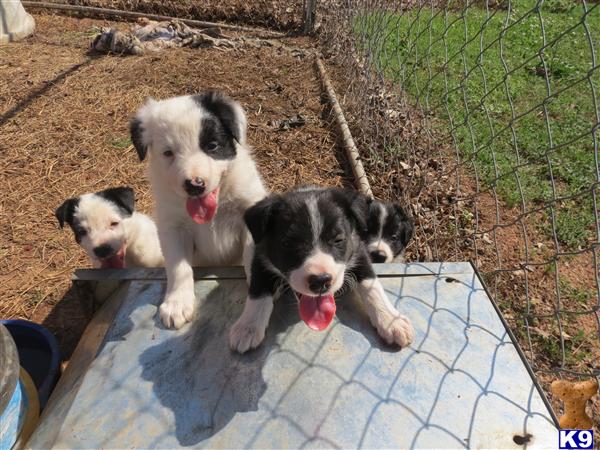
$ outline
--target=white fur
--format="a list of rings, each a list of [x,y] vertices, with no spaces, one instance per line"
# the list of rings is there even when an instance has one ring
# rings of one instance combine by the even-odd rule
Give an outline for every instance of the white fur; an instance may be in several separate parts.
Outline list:
[[[389,344],[395,343],[403,347],[409,345],[414,340],[414,330],[408,318],[400,314],[390,302],[381,283],[377,278],[364,280],[356,285],[356,289],[363,301],[367,313],[373,326],[377,328],[379,335]]]
[[[392,250],[386,242],[380,238],[377,239],[370,241],[367,246],[367,251],[370,253],[374,251],[382,251],[386,256],[385,263],[393,262],[394,256]]]
[[[269,296],[258,299],[247,298],[245,303],[243,312],[231,329],[229,335],[229,343],[231,349],[240,353],[244,353],[249,350],[258,347],[265,337],[265,333],[273,308],[273,298]]]
[[[101,262],[92,250],[99,245],[107,244],[116,249],[125,246],[125,252],[124,267],[160,267],[164,264],[159,242],[156,225],[152,219],[144,214],[135,212],[129,217],[123,218],[117,206],[113,203],[100,196],[91,193],[82,195],[79,199],[78,205],[74,212],[74,216],[82,228],[86,230],[86,235],[82,238],[80,244],[90,259],[93,267],[97,268],[101,267]]]
[[[155,200],[157,225],[167,273],[167,288],[165,297],[159,309],[160,316],[165,326],[179,328],[193,317],[195,299],[192,266],[210,266],[237,265],[249,261],[245,254],[252,251],[253,243],[243,220],[243,213],[249,207],[267,195],[253,159],[245,144],[246,118],[240,106],[235,104],[242,139],[236,144],[237,154],[233,160],[215,160],[197,149],[202,116],[206,113],[188,96],[174,98],[158,102],[151,100],[141,108],[136,117],[143,124],[143,143],[148,146],[149,166],[149,177]],[[207,193],[219,188],[217,213],[209,224],[197,224],[188,216],[185,205],[188,196],[183,187],[184,180],[199,176],[205,181]],[[162,154],[167,148],[175,154],[169,158]]]
[[[387,243],[382,239],[383,229],[388,213],[383,203],[377,202],[376,205],[379,211],[379,228],[376,237],[367,243],[367,251],[370,253],[374,251],[382,251],[386,256],[385,263],[393,262],[394,256],[393,252]]]
[[[306,259],[300,267],[291,271],[289,278],[289,283],[293,290],[299,293],[311,296],[316,294],[310,290],[308,282],[310,275],[315,275],[328,274],[332,276],[331,288],[321,294],[334,293],[342,287],[344,280],[344,276],[346,265],[335,261],[331,255],[317,249],[310,257]]]

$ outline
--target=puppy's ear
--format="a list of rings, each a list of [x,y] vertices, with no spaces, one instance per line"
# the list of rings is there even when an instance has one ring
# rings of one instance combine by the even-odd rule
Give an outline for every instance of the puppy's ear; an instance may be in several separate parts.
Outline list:
[[[131,139],[141,162],[145,159],[147,153],[148,147],[144,142],[143,137],[143,130],[142,123],[141,119],[136,117],[131,120],[130,125],[130,129]]]
[[[116,204],[124,214],[126,216],[131,216],[134,210],[135,201],[133,189],[129,187],[118,187],[116,188],[111,188],[101,191],[95,194],[106,199]]]
[[[218,118],[227,132],[241,145],[245,145],[247,123],[246,116],[243,109],[239,103],[233,100],[226,95],[222,93],[214,91],[207,91],[207,92],[194,96],[194,100],[204,108]]]
[[[272,218],[279,208],[281,204],[281,197],[278,195],[270,195],[246,210],[244,214],[244,220],[254,240],[255,244],[258,244],[264,237],[268,231],[272,222]]]
[[[412,219],[400,205],[394,204],[393,206],[396,214],[401,218],[401,223],[399,232],[401,244],[406,247],[413,235],[414,231],[414,225]]]
[[[334,199],[343,209],[347,215],[354,223],[358,232],[361,234],[366,233],[370,207],[372,200],[371,198],[354,190],[337,188],[333,190]]]
[[[73,218],[74,212],[78,204],[79,200],[78,198],[69,198],[60,206],[55,210],[55,215],[59,223],[61,229],[64,227],[65,223],[71,224],[73,222]]]

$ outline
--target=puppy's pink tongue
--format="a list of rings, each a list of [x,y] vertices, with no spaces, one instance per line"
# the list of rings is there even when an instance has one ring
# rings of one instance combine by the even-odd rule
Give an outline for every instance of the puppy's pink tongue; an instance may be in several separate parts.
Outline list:
[[[318,331],[324,330],[331,322],[336,311],[336,306],[334,298],[332,294],[314,297],[301,294],[299,296],[299,311],[301,319],[312,329]]]
[[[124,244],[116,254],[112,256],[101,261],[101,268],[107,268],[120,269],[124,268],[125,246]]]
[[[217,207],[218,188],[207,195],[200,197],[191,197],[187,199],[186,208],[189,215],[197,224],[204,224],[210,222],[216,213]]]

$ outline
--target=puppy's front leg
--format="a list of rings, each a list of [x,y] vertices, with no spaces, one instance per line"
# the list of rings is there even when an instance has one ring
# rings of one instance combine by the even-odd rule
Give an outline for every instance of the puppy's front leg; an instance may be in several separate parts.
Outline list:
[[[391,303],[381,283],[374,273],[370,262],[366,255],[360,258],[360,262],[355,268],[355,273],[358,283],[356,288],[363,301],[367,313],[371,322],[377,329],[380,336],[389,344],[395,343],[402,347],[408,346],[414,340],[414,330],[409,320],[406,316],[400,314]]]
[[[160,241],[165,261],[165,266],[167,277],[167,290],[163,301],[159,309],[160,318],[166,327],[179,329],[187,322],[192,321],[195,305],[193,271],[191,264],[193,253],[193,237],[189,236],[189,240],[182,231],[176,228],[168,228],[159,232]]]
[[[249,290],[242,314],[234,324],[231,329],[229,335],[229,341],[231,349],[240,353],[244,353],[249,350],[258,347],[264,339],[266,330],[273,308],[273,296],[275,292],[275,286],[274,275],[267,271],[259,260],[254,256],[248,276],[249,280]]]

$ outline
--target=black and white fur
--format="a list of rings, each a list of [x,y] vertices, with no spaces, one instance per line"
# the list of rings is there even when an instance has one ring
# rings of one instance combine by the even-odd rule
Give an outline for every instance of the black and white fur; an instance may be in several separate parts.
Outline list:
[[[133,189],[126,187],[116,187],[93,193],[87,193],[75,198],[67,199],[61,206],[56,209],[55,214],[61,228],[67,223],[74,232],[76,242],[84,249],[91,261],[93,267],[100,268],[120,251],[124,252],[123,267],[158,267],[163,265],[163,260],[160,248],[156,226],[151,218],[141,213],[134,211],[134,194]]]
[[[165,326],[179,328],[193,318],[195,299],[192,266],[216,266],[242,264],[254,245],[242,218],[246,209],[266,196],[266,191],[250,152],[246,145],[246,115],[239,104],[223,94],[214,92],[206,92],[199,95],[177,97],[159,101],[150,99],[137,113],[130,126],[133,143],[141,160],[149,156],[149,177],[155,201],[155,212],[161,246],[164,254],[167,277],[166,294],[158,312]],[[219,188],[217,213],[209,223],[198,224],[187,215],[185,203],[188,197],[212,192]]]
[[[382,263],[399,262],[403,261],[404,250],[412,237],[414,230],[414,226],[412,220],[401,206],[395,203],[385,203],[374,199],[370,201],[368,222],[367,223],[367,231],[364,238],[372,262],[377,263]]]
[[[405,346],[412,342],[414,331],[408,319],[398,313],[389,300],[374,272],[364,243],[361,237],[366,228],[369,211],[368,198],[353,191],[338,189],[303,188],[280,195],[271,195],[247,210],[244,217],[255,243],[255,248],[250,270],[251,274],[248,295],[243,312],[230,331],[229,340],[231,349],[243,353],[258,346],[263,340],[273,307],[273,301],[279,289],[288,286],[295,292],[310,295],[333,293],[338,291],[348,282],[353,283],[363,301],[368,316],[382,338],[387,342]]]

